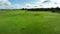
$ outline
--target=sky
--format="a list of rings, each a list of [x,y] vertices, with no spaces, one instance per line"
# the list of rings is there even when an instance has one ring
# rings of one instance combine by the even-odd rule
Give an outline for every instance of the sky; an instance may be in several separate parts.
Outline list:
[[[54,7],[52,8],[60,7],[60,0],[0,0],[0,9],[15,9],[28,8],[49,8]]]

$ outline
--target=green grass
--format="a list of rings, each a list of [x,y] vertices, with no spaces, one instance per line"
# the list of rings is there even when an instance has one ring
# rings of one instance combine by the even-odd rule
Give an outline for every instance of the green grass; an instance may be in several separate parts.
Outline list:
[[[11,10],[9,11],[0,11],[0,34],[60,34],[60,14],[56,13],[46,12],[30,12],[29,10],[29,12],[25,10]],[[25,11],[26,11],[26,12],[25,13]]]

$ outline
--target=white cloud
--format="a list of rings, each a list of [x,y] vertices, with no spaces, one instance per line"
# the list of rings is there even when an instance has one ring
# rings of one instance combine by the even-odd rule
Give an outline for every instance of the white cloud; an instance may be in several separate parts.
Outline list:
[[[10,1],[9,3],[9,0],[0,0],[0,9],[20,9],[20,7],[21,9],[20,4],[16,4],[12,5]]]
[[[36,4],[32,4],[28,3],[24,5],[26,6],[24,8],[49,8],[54,7],[54,8],[58,6],[59,8],[60,6],[60,0],[36,0],[38,1],[34,3]],[[10,1],[9,3],[9,0],[0,0],[0,9],[18,9],[22,8],[20,5],[21,4],[16,4],[12,5]]]
[[[10,8],[8,7],[12,4],[7,0],[0,0],[0,9]]]
[[[28,9],[33,7],[31,4],[27,3],[26,5],[25,3],[25,8],[29,8]]]
[[[45,5],[49,7],[58,7],[56,6],[60,7],[60,0],[44,0],[47,2],[43,3],[44,1],[40,4],[43,4],[43,7]]]
[[[48,8],[55,7],[53,8],[60,7],[60,0],[38,0],[35,4],[31,5],[33,4],[30,4],[32,8]],[[27,8],[28,8],[28,7],[27,6]]]
[[[19,4],[15,4],[11,6],[11,9],[21,9],[20,5]]]

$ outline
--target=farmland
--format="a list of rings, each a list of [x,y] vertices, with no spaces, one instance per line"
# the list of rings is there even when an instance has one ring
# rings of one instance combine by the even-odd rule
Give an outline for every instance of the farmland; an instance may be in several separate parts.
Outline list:
[[[40,11],[42,12],[37,11],[33,12],[33,11],[19,10],[2,10],[4,11],[0,11],[0,34],[60,34],[60,14],[58,13],[53,13],[49,11],[48,12]]]

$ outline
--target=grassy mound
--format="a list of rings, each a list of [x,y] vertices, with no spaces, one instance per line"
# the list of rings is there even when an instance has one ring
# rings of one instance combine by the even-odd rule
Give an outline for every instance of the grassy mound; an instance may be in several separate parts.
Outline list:
[[[0,11],[0,34],[60,34],[60,14],[56,13],[46,12],[31,12],[19,11],[21,10],[17,11],[16,10],[14,11],[10,10],[12,11]]]

